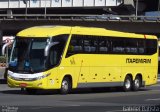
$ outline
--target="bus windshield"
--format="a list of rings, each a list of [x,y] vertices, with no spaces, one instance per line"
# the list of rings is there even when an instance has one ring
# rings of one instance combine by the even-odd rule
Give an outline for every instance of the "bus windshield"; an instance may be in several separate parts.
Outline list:
[[[20,38],[16,38],[15,42],[14,40],[13,48],[11,54],[9,65],[9,67],[12,71],[21,72],[36,72],[44,70],[44,65],[45,59],[44,54],[44,50],[47,44],[47,39],[34,39],[26,38],[24,39]]]
[[[31,73],[42,72],[46,70],[54,67],[58,64],[60,63],[61,57],[67,40],[67,36],[61,35],[60,36],[56,36],[52,38],[21,38],[17,37],[14,42],[11,54],[9,65],[9,70],[20,73]],[[49,50],[49,52],[47,56],[45,56],[45,49],[49,43],[55,43],[57,44],[53,44]]]

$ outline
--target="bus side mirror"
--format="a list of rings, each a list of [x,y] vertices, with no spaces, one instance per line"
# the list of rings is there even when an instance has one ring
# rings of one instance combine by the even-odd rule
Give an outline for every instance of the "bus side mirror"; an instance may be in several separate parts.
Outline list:
[[[10,45],[14,42],[11,42],[4,44],[2,48],[2,55],[6,57],[6,66],[8,66],[9,59],[9,55],[8,48],[9,50],[9,45]]]
[[[52,46],[59,44],[59,42],[53,42],[49,44],[45,47],[44,56],[48,56],[49,55],[49,51]]]
[[[9,48],[7,47],[13,43],[11,42],[4,44],[2,48],[2,54],[3,56],[7,54],[6,53],[5,51]]]

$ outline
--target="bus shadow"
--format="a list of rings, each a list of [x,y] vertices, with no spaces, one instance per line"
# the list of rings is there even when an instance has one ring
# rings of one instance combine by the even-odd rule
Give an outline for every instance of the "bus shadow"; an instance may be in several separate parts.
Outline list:
[[[0,93],[5,94],[16,94],[19,95],[24,94],[26,93],[20,90],[3,90],[5,91],[1,91]]]
[[[71,90],[73,91],[69,94],[91,94],[106,93],[120,93],[124,92],[122,89],[118,88],[91,88],[87,89],[89,88],[85,89],[87,88],[83,88],[81,89],[77,89]],[[59,91],[57,90],[38,90],[36,94],[31,94],[34,95],[61,95]],[[0,91],[0,93],[5,94],[11,94],[26,95],[30,95],[24,90],[3,90],[5,91]],[[144,91],[149,91],[152,89],[149,89],[143,88],[139,90],[139,92]],[[132,90],[131,92],[133,92]]]
[[[0,84],[6,84],[7,82],[8,81],[4,79],[0,79]]]
[[[71,94],[89,94],[102,93],[120,93],[124,92],[122,88],[118,88],[114,87],[116,88],[97,88],[83,89],[85,88],[80,89],[76,89],[71,92]],[[148,91],[152,89],[141,88],[143,89],[138,90],[141,91]],[[129,92],[133,92],[135,91],[131,91]]]
[[[24,90],[3,90],[5,91],[0,91],[0,93],[5,94],[11,94],[24,95],[53,95],[58,94],[58,91],[56,90],[38,90],[36,94],[29,94]]]

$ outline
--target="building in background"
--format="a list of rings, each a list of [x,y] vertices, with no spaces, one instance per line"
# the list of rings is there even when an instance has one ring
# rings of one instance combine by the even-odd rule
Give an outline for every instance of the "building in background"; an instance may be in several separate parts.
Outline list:
[[[125,15],[123,14],[128,15],[135,14],[136,12],[141,15],[149,11],[159,11],[159,8],[160,0],[0,0],[0,14],[26,14],[24,13],[31,14],[61,14],[98,14],[113,13],[111,12],[118,14]]]

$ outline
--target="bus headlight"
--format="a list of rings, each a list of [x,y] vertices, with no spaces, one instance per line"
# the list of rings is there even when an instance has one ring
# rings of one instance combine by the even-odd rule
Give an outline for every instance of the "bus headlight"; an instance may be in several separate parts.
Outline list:
[[[44,75],[43,75],[36,78],[34,79],[36,80],[40,80],[44,78],[49,76],[51,74],[49,73]]]

